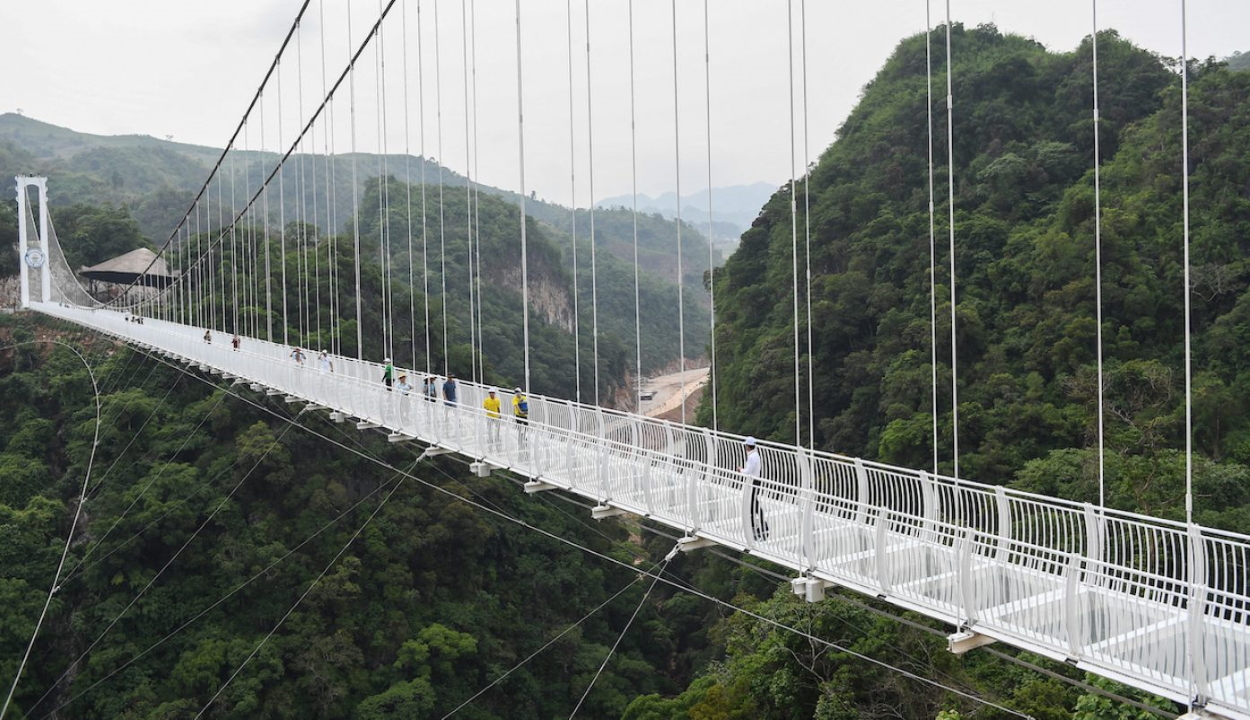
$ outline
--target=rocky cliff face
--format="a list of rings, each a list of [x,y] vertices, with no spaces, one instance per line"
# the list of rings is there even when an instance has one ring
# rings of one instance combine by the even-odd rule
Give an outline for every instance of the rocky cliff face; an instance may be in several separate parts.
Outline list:
[[[562,276],[542,268],[536,268],[532,262],[528,280],[529,290],[529,304],[536,317],[571,334],[574,328],[571,289],[565,284]],[[519,294],[523,292],[523,280],[520,265],[512,265],[494,273],[488,273],[488,279]]]

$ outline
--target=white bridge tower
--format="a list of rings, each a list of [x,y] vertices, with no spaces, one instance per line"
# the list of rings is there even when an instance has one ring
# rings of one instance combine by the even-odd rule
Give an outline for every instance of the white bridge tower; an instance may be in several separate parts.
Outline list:
[[[19,225],[20,281],[20,297],[22,309],[29,308],[30,300],[30,272],[37,269],[40,273],[40,301],[51,302],[51,286],[47,188],[47,179],[43,177],[16,176]],[[26,189],[32,185],[38,189],[39,220],[38,225],[38,246],[32,246],[28,234],[28,194]]]

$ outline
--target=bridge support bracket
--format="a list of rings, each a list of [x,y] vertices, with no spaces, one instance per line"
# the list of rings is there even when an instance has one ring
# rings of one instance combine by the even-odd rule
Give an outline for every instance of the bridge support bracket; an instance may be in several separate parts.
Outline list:
[[[347,420],[347,416],[343,413],[336,411],[334,411],[329,414],[329,419],[336,423],[342,423]]]
[[[265,390],[266,396],[276,396],[282,394],[281,391],[273,388],[269,388]]]
[[[405,442],[409,442],[418,440],[418,438],[414,436],[396,432],[388,434],[387,441],[392,443]]]
[[[380,424],[371,422],[366,420],[362,420],[356,423],[356,428],[359,430],[364,430],[376,428],[381,427]]]
[[[819,602],[825,598],[827,588],[832,587],[832,583],[820,579],[807,576],[801,576],[790,580],[792,591],[794,594],[805,599],[809,603]]]
[[[534,494],[540,492],[548,491],[557,489],[557,486],[537,480],[532,480],[524,483],[524,489],[527,494]]]
[[[592,518],[596,520],[602,520],[608,518],[625,514],[627,511],[605,504],[601,504],[592,508]]]
[[[260,392],[263,388],[259,383],[253,383],[250,383],[249,387],[252,391],[256,392]]]
[[[481,461],[475,461],[468,466],[470,470],[476,477],[487,477],[491,475],[492,471],[492,466],[485,462]]]
[[[678,539],[678,546],[682,552],[689,552],[700,549],[716,545],[712,540],[696,536],[688,536]]]
[[[301,397],[290,395],[288,395],[283,398],[287,404],[292,404],[305,401]]]
[[[948,649],[952,654],[960,655],[980,647],[994,643],[996,639],[982,634],[966,630],[963,630],[952,634],[948,636]]]

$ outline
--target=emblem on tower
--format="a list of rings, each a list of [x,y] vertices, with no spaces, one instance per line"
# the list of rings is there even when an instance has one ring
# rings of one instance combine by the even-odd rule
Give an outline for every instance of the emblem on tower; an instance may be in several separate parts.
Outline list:
[[[39,269],[45,264],[46,258],[44,252],[39,248],[29,248],[25,254],[25,260],[28,266],[32,268]]]

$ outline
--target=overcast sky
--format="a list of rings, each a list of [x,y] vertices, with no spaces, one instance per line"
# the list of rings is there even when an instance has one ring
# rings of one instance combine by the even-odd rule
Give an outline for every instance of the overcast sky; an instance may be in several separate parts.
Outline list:
[[[227,142],[302,3],[298,0],[48,0],[0,4],[0,44],[9,62],[0,90],[0,112],[18,111],[40,120],[94,134],[142,134],[219,147]],[[416,0],[398,0],[384,26],[382,53],[366,49],[354,76],[356,149],[423,152],[495,186],[518,188],[516,32],[514,0],[421,0],[420,33]],[[629,0],[590,1],[592,124],[587,121],[586,0],[573,0],[572,128],[577,162],[571,160],[567,0],[522,0],[526,186],[541,197],[567,204],[575,191],[579,206],[590,196],[589,135],[593,129],[594,198],[631,192]],[[785,182],[791,174],[790,27],[794,29],[796,165],[804,165],[800,0],[793,0],[794,23],[788,24],[786,0],[710,0],[712,185]],[[704,2],[676,0],[678,106],[674,114],[673,10],[669,0],[633,0],[638,191],[654,195],[677,187],[685,194],[708,186],[708,125],[704,56]],[[900,39],[925,29],[924,0],[806,1],[808,160],[818,158],[858,96]],[[332,83],[379,13],[375,0],[313,0],[277,78],[266,94],[263,123],[257,112],[239,146],[276,148],[288,146],[322,97],[323,71]],[[1090,1],[953,0],[951,17],[970,26],[992,21],[1002,30],[1036,38],[1052,50],[1071,51],[1092,28]],[[1098,24],[1170,57],[1181,55],[1180,0],[1101,0]],[[1243,0],[1189,0],[1189,55],[1197,58],[1250,50],[1250,3]],[[352,148],[350,85],[344,84],[334,105],[332,134],[319,124],[306,150],[345,152]],[[476,44],[477,112],[466,112],[465,58]],[[945,3],[932,2],[933,24],[944,21]],[[476,159],[465,160],[476,116]],[[379,97],[379,64],[383,65],[386,91]],[[475,11],[467,25],[461,19],[465,7]],[[439,152],[439,90],[442,132]]]

